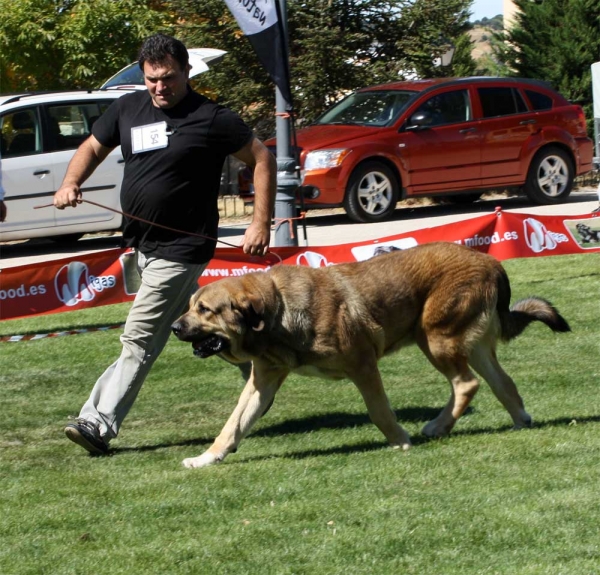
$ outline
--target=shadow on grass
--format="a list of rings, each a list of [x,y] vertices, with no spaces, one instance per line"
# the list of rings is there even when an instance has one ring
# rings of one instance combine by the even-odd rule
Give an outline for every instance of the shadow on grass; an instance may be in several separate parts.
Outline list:
[[[367,415],[336,412],[287,421],[259,429],[248,437],[270,437],[291,434],[302,434],[320,430],[353,428],[367,424],[373,425]],[[387,448],[388,444],[383,439],[379,442],[373,441],[350,445],[345,445],[324,449],[313,449],[276,456],[245,457],[243,462],[274,457],[283,457],[291,459],[297,459],[338,454],[362,453]],[[210,445],[215,439],[211,437],[203,437],[176,442],[134,447],[120,447],[111,449],[110,456],[132,452],[144,452],[177,447],[188,447]],[[441,408],[419,407],[412,407],[394,411],[400,423],[413,422],[426,422],[438,415]],[[570,418],[566,417],[535,422],[532,430],[592,423],[600,423],[600,415],[581,418]],[[453,437],[494,434],[512,431],[512,426],[507,424],[499,427],[488,427],[466,430],[459,429],[452,432]],[[438,441],[419,434],[411,437],[412,444],[416,446],[426,444],[432,441]],[[474,411],[469,407],[463,418]]]

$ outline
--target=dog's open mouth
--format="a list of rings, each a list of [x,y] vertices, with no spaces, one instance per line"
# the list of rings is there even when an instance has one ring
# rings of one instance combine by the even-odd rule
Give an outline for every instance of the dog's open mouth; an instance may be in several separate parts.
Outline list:
[[[228,341],[224,338],[218,335],[213,335],[201,341],[192,343],[192,346],[194,350],[194,355],[201,358],[206,358],[224,351],[229,347]]]

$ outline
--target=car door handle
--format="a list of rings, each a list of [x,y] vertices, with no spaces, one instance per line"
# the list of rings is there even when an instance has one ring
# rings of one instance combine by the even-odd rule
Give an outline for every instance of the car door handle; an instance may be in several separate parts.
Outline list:
[[[39,176],[46,175],[50,174],[50,170],[40,170],[33,172],[34,177],[35,176]]]
[[[536,124],[536,120],[534,119],[530,119],[528,120],[524,120],[520,122],[520,125],[525,125]]]
[[[126,162],[125,161],[124,158],[122,158],[117,161],[118,164],[122,164]]]
[[[466,133],[471,133],[476,131],[476,128],[474,127],[470,127],[472,128],[467,128],[459,130],[459,133],[463,134]]]

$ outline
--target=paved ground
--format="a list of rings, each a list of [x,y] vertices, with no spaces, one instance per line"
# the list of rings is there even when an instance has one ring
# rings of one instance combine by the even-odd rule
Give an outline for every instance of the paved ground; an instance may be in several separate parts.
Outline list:
[[[365,241],[472,218],[494,211],[497,206],[506,211],[536,214],[576,215],[589,213],[599,205],[596,187],[586,187],[573,192],[568,202],[557,206],[534,206],[522,197],[499,197],[483,200],[467,206],[447,204],[417,205],[400,204],[393,217],[389,221],[373,224],[359,224],[351,222],[341,210],[311,211],[306,219],[306,240],[303,225],[297,225],[298,245],[323,246]],[[97,235],[85,237],[77,242],[63,245],[47,240],[32,240],[25,242],[0,245],[0,269],[72,256],[77,254],[87,253],[119,246],[120,236]],[[219,231],[219,239],[238,246],[249,221],[223,219]],[[275,233],[271,244],[275,246]]]

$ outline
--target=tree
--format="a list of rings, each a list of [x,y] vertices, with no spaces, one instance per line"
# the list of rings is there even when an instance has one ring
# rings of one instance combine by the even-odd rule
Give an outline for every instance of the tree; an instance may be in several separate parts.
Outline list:
[[[528,0],[514,0],[519,10],[513,27],[498,36],[503,42],[496,47],[497,58],[506,66],[506,75],[541,79],[549,82],[568,99],[583,104],[591,134],[592,118],[591,64],[600,59],[600,0],[545,0],[541,2],[532,2]]]
[[[436,67],[435,61],[464,35],[468,27],[470,0],[287,0],[291,76],[296,114],[302,123],[313,121],[331,104],[350,91],[368,85],[417,76],[454,75],[453,67]],[[198,78],[204,89],[210,85],[220,101],[241,112],[246,120],[263,135],[269,135],[274,125],[274,87],[222,0],[171,0],[171,6],[180,17],[176,26],[177,34],[190,46],[211,46],[227,50],[228,54],[223,61]],[[465,69],[466,56],[462,48],[461,69]]]
[[[0,12],[3,16],[0,22],[0,89],[4,92],[26,90],[46,90],[96,87],[123,67],[134,60],[142,40],[150,34],[168,25],[172,18],[160,3],[139,0],[0,0]]]

